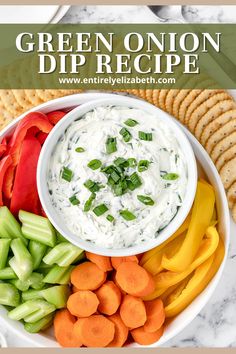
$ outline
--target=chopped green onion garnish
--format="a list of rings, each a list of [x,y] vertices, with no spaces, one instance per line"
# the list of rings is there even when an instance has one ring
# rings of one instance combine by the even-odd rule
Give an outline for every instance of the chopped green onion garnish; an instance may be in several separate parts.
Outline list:
[[[89,179],[90,180],[87,180],[84,184],[85,187],[93,193],[97,192],[102,188],[104,187],[99,183],[93,181]]]
[[[75,150],[76,152],[81,153],[85,151],[86,150],[82,147],[77,147]]]
[[[119,212],[120,214],[125,220],[130,221],[136,219],[136,216],[128,210],[122,210]]]
[[[128,160],[127,160],[122,157],[118,157],[115,161],[114,159],[114,164],[119,167],[124,168],[129,166]]]
[[[142,184],[142,182],[140,178],[136,172],[135,172],[130,176],[130,180],[134,186],[135,189],[141,186]]]
[[[132,119],[128,119],[123,123],[126,125],[130,127],[133,127],[137,125],[138,124],[139,124],[136,120]]]
[[[123,140],[126,142],[129,142],[131,140],[132,136],[130,132],[124,127],[118,132],[123,136]]]
[[[129,180],[127,180],[127,188],[132,191],[135,190],[135,187],[133,183]]]
[[[111,174],[110,175],[110,176],[113,180],[116,184],[120,179],[121,178],[119,174],[118,174],[114,169]]]
[[[87,166],[93,170],[95,170],[101,167],[102,163],[100,160],[96,159],[92,160],[88,163],[88,164]]]
[[[140,160],[138,164],[138,171],[141,172],[146,171],[148,169],[150,162],[151,161],[145,160]]]
[[[152,141],[152,133],[147,133],[140,131],[139,132],[139,139],[141,140],[148,141]]]
[[[137,166],[137,162],[135,158],[128,158],[128,161],[127,159],[129,167],[132,167],[133,168]]]
[[[137,195],[137,199],[141,202],[146,205],[150,205],[150,206],[154,205],[154,203],[153,199],[148,196],[144,195]]]
[[[72,205],[79,205],[80,203],[80,202],[74,194],[73,196],[69,198],[69,202],[70,201]]]
[[[96,197],[96,194],[94,193],[93,192],[87,201],[86,200],[84,207],[84,211],[87,212],[91,209],[92,204]]]
[[[168,173],[164,174],[162,177],[161,175],[162,179],[167,180],[175,180],[179,178],[179,175],[175,173]]]
[[[113,153],[117,151],[117,143],[116,138],[112,137],[108,137],[110,138],[107,138],[106,145],[106,152],[109,154]]]
[[[69,169],[67,167],[63,167],[62,174],[62,179],[63,179],[69,182],[71,181],[73,176],[73,172]]]
[[[106,219],[110,222],[112,222],[116,219],[110,214],[108,215],[107,215]]]
[[[100,216],[104,214],[108,209],[108,208],[105,204],[101,204],[99,205],[93,209],[93,213],[94,212],[96,216]]]

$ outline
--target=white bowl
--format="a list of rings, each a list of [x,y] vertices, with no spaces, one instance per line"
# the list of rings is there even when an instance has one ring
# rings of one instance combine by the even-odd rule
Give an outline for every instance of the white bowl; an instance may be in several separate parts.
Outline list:
[[[153,347],[160,347],[179,333],[190,324],[207,303],[214,292],[221,278],[227,257],[230,239],[230,222],[228,205],[223,186],[218,173],[214,165],[206,152],[203,148],[187,129],[178,124],[187,136],[191,144],[197,160],[200,176],[203,172],[213,186],[216,194],[216,203],[218,215],[218,227],[220,234],[224,241],[225,247],[225,254],[224,259],[219,269],[212,280],[201,294],[180,314],[170,323],[166,327],[163,335],[159,341],[150,346]],[[59,347],[51,331],[41,334],[30,334],[24,330],[22,323],[8,319],[6,308],[0,306],[0,322],[4,328],[8,329],[13,334],[22,340],[22,346],[41,347]],[[102,97],[106,98],[115,96],[116,95],[91,93],[89,94],[78,94],[50,101],[34,108],[30,111],[35,111],[39,110],[45,113],[58,109],[69,109]],[[0,132],[1,139],[5,136],[9,136],[14,130],[18,122],[25,116],[26,112]],[[131,344],[135,347],[139,347],[137,344]]]
[[[159,245],[172,235],[184,221],[190,210],[195,196],[197,181],[197,170],[195,157],[191,146],[185,135],[176,123],[164,112],[150,104],[140,100],[121,96],[102,99],[93,101],[76,108],[67,114],[53,129],[50,133],[43,146],[39,159],[37,171],[37,184],[40,200],[44,210],[49,219],[54,226],[68,241],[85,250],[98,254],[108,256],[128,256],[142,253]],[[108,248],[102,247],[81,239],[78,234],[71,232],[59,214],[53,206],[46,181],[47,181],[49,164],[53,151],[59,139],[73,122],[95,108],[103,106],[119,106],[139,109],[148,113],[154,115],[170,129],[176,138],[185,157],[188,177],[185,196],[182,205],[175,216],[168,225],[159,233],[158,237],[141,244],[126,248]]]

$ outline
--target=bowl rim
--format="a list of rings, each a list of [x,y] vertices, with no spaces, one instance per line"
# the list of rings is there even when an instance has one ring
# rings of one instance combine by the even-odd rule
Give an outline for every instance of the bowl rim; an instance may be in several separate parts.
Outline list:
[[[165,330],[163,337],[157,342],[150,346],[153,347],[159,347],[177,335],[187,327],[202,310],[213,294],[220,281],[226,262],[229,249],[230,237],[230,216],[226,196],[222,182],[215,166],[205,150],[197,140],[180,122],[175,122],[178,124],[188,137],[195,152],[197,159],[199,159],[209,179],[212,179],[218,188],[218,200],[222,207],[222,221],[224,229],[224,234],[225,254],[224,259],[220,267],[214,277],[202,293],[182,312],[182,316],[175,328],[170,330],[172,332],[167,334]],[[55,110],[71,108],[97,98],[98,94],[103,97],[114,97],[117,93],[102,93],[81,93],[51,100],[35,107],[23,113],[4,128],[0,133],[0,140],[13,131],[21,119],[28,113],[40,110],[45,113]],[[58,343],[52,338],[50,334],[30,334],[25,331],[22,324],[11,320],[7,317],[7,313],[6,309],[0,306],[0,322],[20,338],[27,341],[27,343],[35,347],[59,347]],[[186,310],[191,306],[191,312],[186,315]],[[194,303],[198,305],[192,308]],[[138,345],[134,345],[132,346],[141,347]]]
[[[118,96],[111,98],[102,98],[84,104],[69,112],[51,131],[42,148],[39,159],[37,169],[37,184],[39,196],[42,206],[47,216],[56,229],[70,242],[84,250],[105,256],[129,256],[139,254],[149,250],[159,245],[170,237],[178,228],[183,222],[187,216],[192,206],[196,192],[197,180],[197,169],[196,160],[191,145],[186,136],[177,124],[164,112],[150,104],[130,97]],[[101,106],[114,106],[136,108],[157,116],[157,118],[169,127],[175,136],[184,155],[185,155],[188,177],[186,188],[186,192],[183,203],[176,215],[157,237],[147,242],[126,248],[107,248],[95,245],[90,242],[84,241],[68,229],[60,215],[53,206],[48,192],[47,183],[46,185],[48,166],[52,152],[59,138],[74,121],[95,108]]]

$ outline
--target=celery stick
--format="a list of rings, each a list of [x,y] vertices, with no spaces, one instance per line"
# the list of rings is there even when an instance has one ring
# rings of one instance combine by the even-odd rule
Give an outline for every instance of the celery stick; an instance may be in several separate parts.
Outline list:
[[[0,239],[0,270],[5,268],[7,262],[9,251],[11,240],[12,239]]]
[[[7,280],[16,279],[17,277],[15,273],[12,269],[11,267],[7,267],[5,268],[0,270],[0,280]]]
[[[40,292],[45,300],[48,302],[53,304],[58,309],[65,308],[66,306],[67,301],[70,294],[70,291],[69,286],[65,285],[59,285],[61,286],[57,286],[51,287]]]
[[[27,332],[32,333],[37,333],[41,331],[41,330],[45,330],[50,327],[53,323],[54,314],[52,313],[38,321],[33,323],[25,323],[24,328]]]
[[[51,304],[50,304],[43,300],[38,299],[36,300],[31,300],[24,303],[18,306],[12,310],[8,313],[8,317],[13,320],[24,320],[27,322],[35,322],[55,311],[55,306]]]
[[[67,242],[67,241],[56,229],[57,243],[58,244],[63,242]]]
[[[1,305],[14,306],[18,306],[20,302],[20,294],[18,290],[11,284],[4,283],[0,283],[0,303]]]
[[[26,291],[28,290],[30,286],[28,281],[23,281],[19,279],[15,279],[8,281],[13,285],[19,290],[22,291]]]
[[[1,208],[0,206],[0,238],[12,238],[10,239],[16,238],[20,238],[27,246],[28,241],[23,237],[21,230],[21,226],[6,206],[2,206]]]
[[[23,234],[26,238],[43,244],[52,247],[54,247],[56,243],[56,234],[55,230],[50,222],[47,218],[40,216],[24,211],[20,210],[19,214],[19,218],[22,223],[22,229],[21,229]]]
[[[83,251],[75,260],[73,263],[74,264],[76,264],[85,259],[85,252]]]
[[[43,283],[55,284],[59,284],[64,285],[69,284],[70,280],[70,275],[72,271],[74,268],[74,266],[62,267],[56,265],[51,268],[51,269],[48,273],[43,280],[45,282]]]
[[[43,298],[41,292],[43,290],[39,290],[29,289],[29,290],[22,292],[22,301],[25,302],[30,300],[41,299]]]
[[[56,264],[62,267],[68,266],[72,264],[78,257],[78,256],[84,251],[79,248],[68,242],[64,242],[57,245],[52,249],[49,252],[43,259],[43,261],[47,264],[51,265]]]
[[[53,266],[45,264],[44,262],[41,262],[37,270],[37,271],[45,276],[47,275],[49,271],[53,268]]]
[[[9,264],[16,274],[20,280],[24,281],[29,277],[33,270],[33,261],[31,256],[29,252],[23,243],[20,239],[14,239],[11,243],[11,248],[14,255],[14,257],[9,260]]]
[[[34,270],[38,268],[46,252],[47,248],[47,246],[40,243],[36,241],[31,240],[29,243],[29,247],[28,248],[31,255],[33,259],[33,268]]]
[[[35,272],[33,272],[29,278],[30,287],[31,287],[36,290],[39,290],[43,288],[45,284],[44,284],[43,280],[44,276],[42,274]]]

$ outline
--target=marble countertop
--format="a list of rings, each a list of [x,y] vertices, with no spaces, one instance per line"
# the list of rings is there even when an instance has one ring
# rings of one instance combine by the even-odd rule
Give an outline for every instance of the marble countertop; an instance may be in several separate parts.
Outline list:
[[[236,270],[236,226],[231,220],[231,242],[229,254],[222,278],[212,298],[201,312],[190,325],[186,328],[177,336],[164,345],[170,347],[236,347],[236,284],[234,271]],[[60,22],[63,23],[158,23],[157,19],[147,7],[143,6],[72,6]],[[195,22],[221,22],[236,23],[236,6],[184,6],[183,13],[186,21]],[[22,343],[21,339],[12,334],[4,328],[0,327],[0,331],[5,334],[9,346],[14,347],[26,347],[30,345],[26,342]],[[164,11],[163,16],[168,17],[168,14]],[[170,10],[176,11],[173,6]]]

